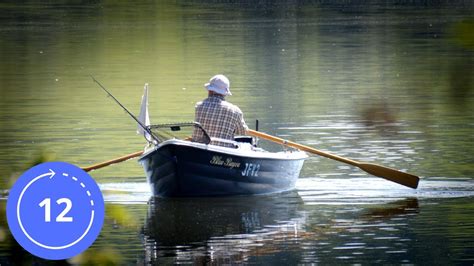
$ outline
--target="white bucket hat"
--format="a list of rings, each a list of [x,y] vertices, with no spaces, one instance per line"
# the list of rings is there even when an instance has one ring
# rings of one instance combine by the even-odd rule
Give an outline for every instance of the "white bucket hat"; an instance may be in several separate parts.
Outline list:
[[[229,88],[230,88],[230,83],[227,77],[221,74],[220,74],[213,76],[209,81],[209,83],[204,84],[204,85],[207,90],[215,92],[222,95],[232,95]]]

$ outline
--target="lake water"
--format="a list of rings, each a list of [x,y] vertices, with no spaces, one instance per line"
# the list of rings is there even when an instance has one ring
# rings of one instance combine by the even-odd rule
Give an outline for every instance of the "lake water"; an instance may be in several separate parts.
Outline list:
[[[92,172],[105,195],[107,215],[101,235],[85,254],[67,262],[100,264],[108,261],[123,265],[190,263],[291,265],[296,264],[414,264],[441,265],[474,263],[474,74],[473,3],[469,1],[393,1],[365,4],[358,1],[259,1],[248,4],[235,1],[170,1],[125,3],[114,1],[56,1],[41,3],[34,1],[3,1],[0,5],[0,187],[7,191],[14,179],[42,154],[46,158],[85,166],[140,150],[144,145],[143,139],[135,134],[136,125],[91,79],[91,74],[107,87],[125,106],[137,114],[144,83],[150,83],[150,112],[152,123],[187,122],[193,119],[194,105],[207,95],[202,85],[214,74],[223,73],[230,78],[233,95],[227,99],[242,108],[249,126],[258,118],[261,131],[356,160],[371,162],[413,173],[422,177],[419,188],[414,190],[366,174],[358,169],[314,155],[306,161],[295,191],[278,195],[203,199],[152,199],[141,166],[132,160]],[[0,224],[0,265],[37,262],[46,263],[23,252],[12,239],[4,216],[6,193],[2,194]]]

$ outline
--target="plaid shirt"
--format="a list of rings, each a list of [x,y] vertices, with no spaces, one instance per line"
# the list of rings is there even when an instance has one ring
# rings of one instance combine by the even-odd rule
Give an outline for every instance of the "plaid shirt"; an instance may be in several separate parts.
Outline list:
[[[236,106],[226,101],[223,96],[217,95],[212,95],[205,99],[204,101],[197,103],[195,110],[195,121],[201,124],[211,138],[219,138],[229,140],[234,140],[234,135],[244,135],[248,128],[244,120],[242,111]],[[193,133],[193,141],[200,142],[205,142],[206,138],[201,130],[195,129]],[[211,144],[228,147],[232,147],[232,144],[216,141],[212,141]]]

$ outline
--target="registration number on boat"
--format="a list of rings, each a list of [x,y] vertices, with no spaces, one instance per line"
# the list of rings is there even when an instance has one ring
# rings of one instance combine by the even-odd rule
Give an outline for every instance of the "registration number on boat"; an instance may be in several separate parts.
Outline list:
[[[258,177],[258,173],[260,169],[260,164],[249,163],[245,163],[245,169],[241,172],[242,174],[242,176],[253,177]]]

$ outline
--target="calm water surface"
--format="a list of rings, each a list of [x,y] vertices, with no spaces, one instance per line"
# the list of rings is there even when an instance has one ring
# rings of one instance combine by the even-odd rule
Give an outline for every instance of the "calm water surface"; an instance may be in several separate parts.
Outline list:
[[[202,85],[215,73],[225,73],[230,79],[233,96],[228,99],[240,106],[250,126],[258,118],[263,131],[349,158],[376,163],[414,173],[422,177],[419,189],[412,190],[366,174],[343,164],[314,156],[306,161],[295,191],[279,195],[204,199],[152,199],[141,167],[133,160],[92,172],[105,195],[107,216],[102,233],[90,249],[68,263],[103,263],[108,260],[124,265],[191,263],[292,265],[309,263],[330,264],[474,264],[474,234],[474,84],[473,4],[468,1],[369,4],[329,3],[312,1],[288,1],[276,4],[261,2],[257,4],[163,1],[153,4],[143,0],[130,4],[96,0],[88,4],[20,2],[0,3],[0,189],[8,190],[15,178],[43,153],[51,158],[84,166],[140,150],[145,142],[135,132],[134,122],[92,82],[90,75],[94,75],[126,106],[137,113],[144,83],[150,83],[150,109],[152,123],[183,122],[193,120],[194,104],[206,95]],[[0,264],[47,263],[23,253],[11,237],[3,211],[0,220]],[[280,149],[262,141],[261,145],[269,149]],[[4,192],[0,207],[4,211],[6,196]]]

